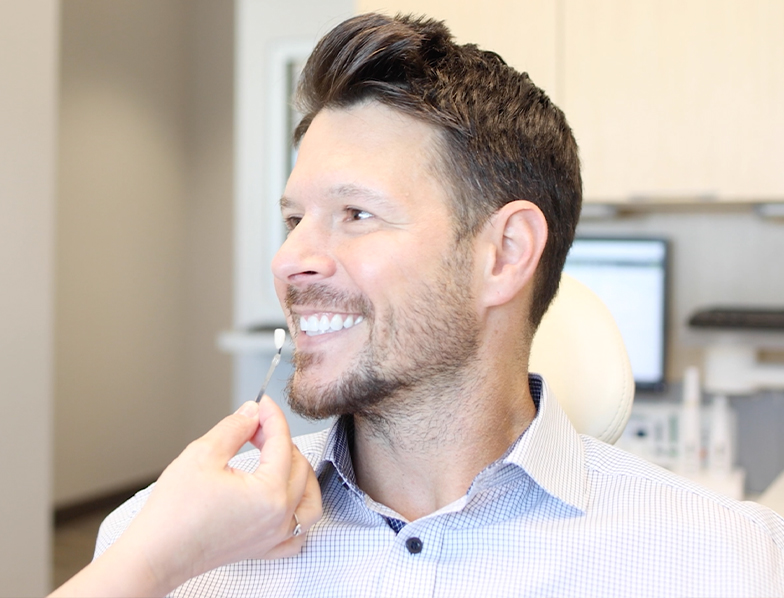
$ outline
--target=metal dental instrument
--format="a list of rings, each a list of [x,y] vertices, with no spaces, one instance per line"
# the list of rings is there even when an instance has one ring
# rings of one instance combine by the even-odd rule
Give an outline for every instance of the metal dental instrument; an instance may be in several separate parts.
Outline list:
[[[274,371],[280,362],[282,349],[286,335],[285,330],[279,328],[274,330],[274,341],[277,351],[273,358],[265,379],[260,391],[255,401],[259,403],[263,396]]]

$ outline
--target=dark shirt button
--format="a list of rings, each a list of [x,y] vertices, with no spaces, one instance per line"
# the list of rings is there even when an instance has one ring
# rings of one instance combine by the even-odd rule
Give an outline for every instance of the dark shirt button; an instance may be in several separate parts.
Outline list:
[[[415,537],[411,537],[406,540],[406,547],[408,551],[412,554],[417,554],[421,552],[423,548],[423,543],[420,539]]]

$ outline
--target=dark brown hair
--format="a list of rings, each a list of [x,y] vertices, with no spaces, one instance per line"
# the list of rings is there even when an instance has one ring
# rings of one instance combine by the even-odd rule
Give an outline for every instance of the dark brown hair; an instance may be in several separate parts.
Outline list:
[[[453,211],[458,239],[473,237],[493,213],[507,203],[519,199],[530,200],[542,210],[548,225],[548,238],[537,273],[529,321],[535,330],[557,290],[563,265],[573,239],[581,204],[582,191],[577,146],[562,111],[525,74],[513,70],[495,53],[481,50],[472,44],[457,45],[443,22],[409,16],[388,17],[380,14],[363,14],[341,23],[320,40],[306,64],[297,91],[297,105],[304,116],[295,133],[295,142],[299,142],[317,113],[325,108],[346,108],[372,99],[435,126],[440,133],[441,176],[453,193]]]

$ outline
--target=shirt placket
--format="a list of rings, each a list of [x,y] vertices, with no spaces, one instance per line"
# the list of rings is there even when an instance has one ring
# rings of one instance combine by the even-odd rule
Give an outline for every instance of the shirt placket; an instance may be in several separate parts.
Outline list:
[[[443,515],[406,524],[400,531],[390,545],[385,565],[379,573],[374,594],[377,598],[422,597],[431,597],[435,595],[437,570],[440,559],[446,527]]]

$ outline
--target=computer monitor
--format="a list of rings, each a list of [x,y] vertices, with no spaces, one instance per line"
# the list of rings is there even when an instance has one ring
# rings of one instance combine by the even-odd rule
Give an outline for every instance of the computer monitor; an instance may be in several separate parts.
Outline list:
[[[569,253],[564,271],[588,286],[603,300],[616,320],[628,352],[637,388],[641,390],[663,390],[665,386],[668,251],[667,241],[659,238],[623,238],[577,237]]]

